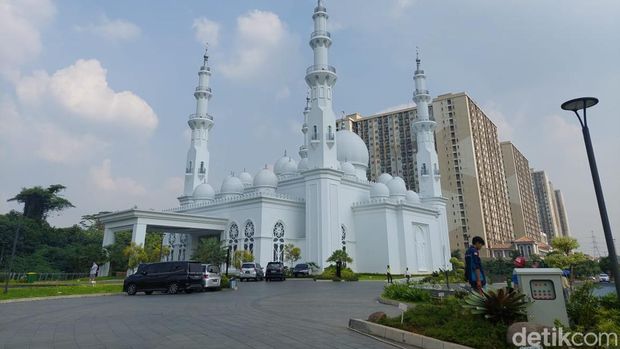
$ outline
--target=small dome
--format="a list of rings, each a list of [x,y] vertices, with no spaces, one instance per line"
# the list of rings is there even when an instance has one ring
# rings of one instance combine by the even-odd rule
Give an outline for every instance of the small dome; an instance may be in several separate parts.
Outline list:
[[[295,160],[288,156],[287,156],[285,151],[284,156],[277,160],[274,166],[274,170],[275,174],[279,176],[282,175],[286,175],[293,174],[297,172],[297,164]]]
[[[244,188],[243,184],[240,179],[231,175],[229,175],[224,180],[221,187],[220,193],[223,194],[241,194],[244,192]]]
[[[309,169],[308,160],[307,158],[302,158],[298,164],[298,167],[297,167],[299,171],[304,171]]]
[[[390,196],[406,196],[407,188],[406,190],[406,185],[404,181],[401,177],[394,177],[389,183],[388,181],[387,188],[388,186],[390,192]]]
[[[420,199],[418,193],[415,192],[411,190],[408,190],[406,193],[406,201],[410,203],[420,203]]]
[[[356,176],[356,170],[354,166],[349,162],[345,162],[341,163],[341,169],[344,173],[346,175],[352,176]]]
[[[193,198],[199,200],[209,200],[214,199],[215,195],[215,192],[211,185],[210,185],[206,183],[202,183],[196,187],[193,193]]]
[[[252,176],[250,173],[243,171],[245,172],[243,172],[239,174],[239,178],[245,187],[246,186],[252,186],[253,181],[253,177]]]
[[[383,197],[385,198],[389,197],[390,193],[390,191],[386,185],[382,183],[373,183],[370,190],[370,197],[373,198],[379,198]]]
[[[340,130],[336,132],[337,156],[338,161],[346,162],[350,162],[354,165],[361,165],[367,168],[369,161],[369,154],[367,146],[359,136],[353,132],[348,130]]]
[[[254,177],[253,185],[258,188],[265,187],[276,188],[278,183],[278,179],[274,172],[267,168],[263,168]]]
[[[382,183],[386,185],[394,178],[389,174],[387,173],[383,173],[377,178],[376,182]]]

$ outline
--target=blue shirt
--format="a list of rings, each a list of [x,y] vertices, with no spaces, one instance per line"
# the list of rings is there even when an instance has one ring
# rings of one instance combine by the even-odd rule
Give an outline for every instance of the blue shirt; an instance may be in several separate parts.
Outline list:
[[[479,269],[480,273],[480,280],[484,286],[486,283],[484,272],[482,266],[480,257],[479,252],[474,246],[470,246],[466,252],[465,256],[466,268],[466,277],[469,282],[473,284],[478,280],[476,273],[476,269]]]

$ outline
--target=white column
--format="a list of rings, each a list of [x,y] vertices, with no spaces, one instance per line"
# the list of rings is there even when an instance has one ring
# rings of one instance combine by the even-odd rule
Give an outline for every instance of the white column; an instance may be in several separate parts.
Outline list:
[[[133,242],[137,245],[142,245],[143,247],[145,243],[146,229],[147,225],[138,221],[138,223],[133,224],[131,242]]]
[[[104,234],[102,246],[103,247],[109,246],[115,243],[115,233],[112,229],[105,227],[104,228]],[[109,261],[104,264],[105,265],[100,266],[99,276],[109,276],[110,263]]]

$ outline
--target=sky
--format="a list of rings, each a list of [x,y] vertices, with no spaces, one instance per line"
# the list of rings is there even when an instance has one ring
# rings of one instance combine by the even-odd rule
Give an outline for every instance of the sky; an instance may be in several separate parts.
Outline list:
[[[309,44],[315,0],[104,1],[0,0],[0,209],[0,213],[22,208],[9,200],[24,187],[60,183],[68,187],[64,194],[76,207],[51,216],[49,222],[60,227],[75,224],[85,214],[131,208],[160,209],[175,207],[182,190],[186,154],[189,143],[188,115],[195,112],[194,88],[206,41],[209,45],[213,95],[208,110],[216,119],[210,137],[211,169],[209,181],[216,189],[229,172],[256,171],[275,162],[286,151],[296,154],[302,141],[301,126],[306,93],[305,68],[313,63]],[[555,187],[563,192],[573,235],[579,240],[585,252],[593,253],[592,233],[602,254],[607,254],[579,123],[573,115],[560,109],[561,102],[579,96],[596,96],[601,102],[589,111],[589,123],[612,227],[620,245],[620,181],[614,180],[620,173],[619,109],[613,107],[620,91],[620,3],[616,1],[518,1],[326,0],[333,42],[329,61],[339,72],[334,94],[334,107],[337,114],[358,112],[364,115],[411,104],[415,50],[419,46],[431,95],[466,91],[499,127],[500,140],[511,140],[528,159],[532,168],[546,170]]]

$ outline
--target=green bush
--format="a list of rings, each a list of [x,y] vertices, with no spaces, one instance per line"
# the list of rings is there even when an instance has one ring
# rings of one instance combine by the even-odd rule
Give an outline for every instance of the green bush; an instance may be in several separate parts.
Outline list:
[[[414,287],[413,286],[401,283],[397,283],[393,284],[389,284],[384,287],[383,297],[390,299],[403,301],[410,302],[429,302],[431,298],[431,295],[429,291]]]
[[[358,276],[349,268],[341,268],[341,277],[336,280],[336,270],[335,266],[331,265],[324,269],[323,273],[319,275],[315,276],[315,279],[324,280],[331,280],[338,281],[342,280],[349,281],[358,281]]]
[[[463,306],[467,309],[474,315],[483,315],[484,318],[494,322],[500,322],[509,325],[517,321],[526,321],[527,307],[529,304],[524,294],[516,290],[505,288],[500,288],[502,289],[485,291],[481,294],[473,291],[464,299],[465,303]]]
[[[229,288],[230,286],[230,282],[229,278],[225,275],[221,275],[220,287],[223,288]]]
[[[596,318],[599,306],[599,299],[593,294],[594,284],[590,282],[586,282],[581,286],[574,290],[569,299],[567,306],[567,312],[569,317],[572,322],[574,328],[585,332],[595,328],[597,323],[597,318]]]

